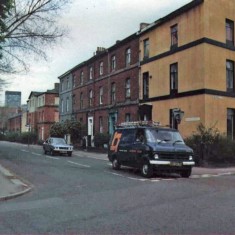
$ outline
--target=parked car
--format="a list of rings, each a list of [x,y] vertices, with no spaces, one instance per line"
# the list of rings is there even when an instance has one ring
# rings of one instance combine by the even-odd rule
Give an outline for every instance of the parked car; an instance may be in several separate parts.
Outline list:
[[[51,155],[62,154],[67,154],[68,156],[72,156],[73,148],[73,146],[66,143],[65,139],[61,138],[49,137],[43,144],[43,149],[45,154],[50,153]]]
[[[108,157],[112,164],[112,169],[118,170],[122,165],[139,169],[144,177],[151,177],[155,171],[158,172],[165,172],[178,173],[183,177],[189,177],[191,174],[192,168],[195,164],[193,157],[193,150],[187,146],[185,144],[180,134],[177,130],[160,126],[153,123],[145,122],[130,122],[128,123],[124,123],[117,127],[110,141],[108,153]]]

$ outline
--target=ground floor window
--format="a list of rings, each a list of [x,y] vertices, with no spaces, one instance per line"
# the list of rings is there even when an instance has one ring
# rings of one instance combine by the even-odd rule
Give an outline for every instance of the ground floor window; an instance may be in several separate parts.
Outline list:
[[[233,140],[235,140],[235,109],[227,109],[227,136]]]

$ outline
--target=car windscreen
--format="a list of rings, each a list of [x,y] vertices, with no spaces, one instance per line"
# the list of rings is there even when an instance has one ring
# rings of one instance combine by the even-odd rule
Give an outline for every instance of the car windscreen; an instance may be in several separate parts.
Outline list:
[[[174,143],[184,144],[184,142],[179,132],[178,131],[163,129],[147,129],[146,132],[146,136],[147,142],[158,143],[169,143],[176,144]]]
[[[66,144],[66,141],[65,140],[61,138],[62,139],[58,138],[54,138],[56,139],[53,139],[53,144]]]

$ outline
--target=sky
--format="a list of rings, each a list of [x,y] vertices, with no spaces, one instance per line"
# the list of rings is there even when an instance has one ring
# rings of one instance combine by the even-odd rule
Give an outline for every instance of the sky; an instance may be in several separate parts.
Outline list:
[[[21,91],[22,97],[22,104],[26,104],[31,91],[44,91],[54,88],[54,84],[59,82],[58,77],[66,72],[70,69],[91,57],[98,47],[103,47],[108,48],[115,44],[117,40],[121,40],[138,31],[139,29],[139,24],[143,22],[147,23],[151,23],[168,14],[186,4],[192,0],[72,0],[72,4],[65,11],[61,18],[61,23],[69,28],[69,33],[66,38],[52,49],[48,49],[47,53],[48,57],[48,61],[39,61],[30,63],[30,71],[26,74],[22,74],[16,75],[8,80],[9,84],[0,95],[0,105],[4,105],[4,100],[5,90],[12,91]]]

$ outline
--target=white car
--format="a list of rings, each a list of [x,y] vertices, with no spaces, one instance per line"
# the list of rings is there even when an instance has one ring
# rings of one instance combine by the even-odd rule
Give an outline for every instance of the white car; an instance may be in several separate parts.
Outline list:
[[[43,149],[45,154],[50,153],[52,156],[58,154],[67,154],[68,156],[72,156],[73,148],[73,146],[66,143],[65,139],[62,138],[50,137],[43,143]]]

